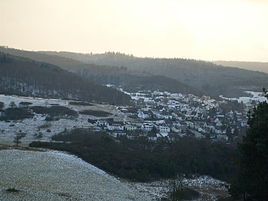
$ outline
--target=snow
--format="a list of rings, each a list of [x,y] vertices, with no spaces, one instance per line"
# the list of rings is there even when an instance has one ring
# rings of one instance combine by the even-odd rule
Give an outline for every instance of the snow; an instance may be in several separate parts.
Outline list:
[[[13,102],[18,106],[20,102],[29,102],[33,103],[33,106],[37,106],[35,105],[42,106],[47,106],[51,105],[56,104],[63,106],[67,106],[69,102],[67,100],[55,99],[49,99],[33,97],[24,97],[12,95],[13,96],[0,94],[0,101],[3,102],[4,102],[5,106],[6,109],[12,101]]]
[[[227,197],[229,196],[227,188],[228,188],[228,183],[213,178],[208,176],[196,176],[192,178],[182,178],[182,182],[183,186],[191,188],[199,192],[201,196],[195,201],[217,201],[219,196],[220,197]],[[137,183],[132,182],[128,183],[129,187],[136,190],[140,192],[144,192],[150,196],[155,200],[159,200],[166,197],[170,189],[170,184],[171,180],[160,180],[162,181],[158,181],[147,183]]]
[[[264,101],[268,102],[267,98],[263,96],[263,93],[261,92],[249,91],[245,91],[249,96],[242,97],[236,98],[228,98],[221,95],[219,97],[225,100],[234,101],[238,101],[240,103],[249,104],[253,101],[260,102],[266,102]]]
[[[142,201],[150,201],[151,199],[146,194],[138,192],[133,189],[131,189],[126,185],[103,171],[89,164],[74,156],[62,152],[52,151],[43,152],[39,151],[4,150],[3,150],[0,150],[0,173],[1,177],[0,184],[0,200],[10,201],[29,200],[35,201],[50,200],[68,200],[72,201],[76,200],[87,201],[129,201],[133,200]],[[20,191],[17,193],[9,193],[5,190],[9,188],[14,188]]]
[[[15,136],[20,133],[24,133],[27,135],[21,139],[21,145],[27,145],[33,141],[51,141],[51,137],[54,135],[64,131],[65,129],[70,130],[74,128],[89,128],[93,125],[88,122],[88,118],[94,119],[98,119],[98,117],[78,114],[80,115],[74,119],[60,119],[56,121],[49,121],[49,122],[45,120],[46,116],[45,115],[35,114],[34,118],[5,122],[7,121],[0,121],[0,140],[1,144],[5,144],[12,145]],[[20,102],[29,102],[33,104],[30,106],[41,106],[48,107],[52,105],[56,105],[63,106],[67,107],[78,112],[84,110],[89,109],[102,110],[107,111],[113,114],[112,118],[113,117],[118,116],[115,118],[126,118],[122,117],[123,113],[122,114],[117,111],[114,106],[106,105],[92,104],[92,106],[71,105],[69,104],[72,100],[52,99],[29,97],[13,96],[9,96],[0,94],[0,102],[4,102],[6,108],[8,108],[11,102],[14,102],[18,107]],[[49,128],[50,132],[47,132]]]

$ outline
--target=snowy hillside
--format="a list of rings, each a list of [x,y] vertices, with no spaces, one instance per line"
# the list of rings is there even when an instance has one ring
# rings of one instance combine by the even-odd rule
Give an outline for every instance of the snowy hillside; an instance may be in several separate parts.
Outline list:
[[[19,201],[23,200],[42,201],[56,200],[85,201],[147,201],[151,200],[148,196],[132,189],[132,190],[126,185],[115,178],[107,174],[101,170],[85,162],[74,156],[59,152],[52,151],[46,152],[23,151],[17,150],[0,150],[0,173],[1,177],[0,184],[0,200],[9,201]],[[18,190],[17,192],[11,192],[6,190],[11,188]]]
[[[19,120],[0,120],[0,140],[1,144],[7,144],[9,145],[14,144],[13,141],[16,135],[22,133],[27,134],[21,140],[22,145],[26,145],[35,140],[42,141],[50,141],[52,136],[61,132],[67,129],[67,130],[75,128],[89,128],[93,125],[88,122],[89,117],[91,119],[109,118],[111,117],[119,119],[123,119],[124,117],[116,108],[115,106],[107,105],[94,104],[84,105],[79,105],[80,102],[76,102],[69,100],[36,98],[30,97],[12,96],[0,95],[0,102],[4,103],[3,109],[6,109],[10,107],[16,107],[21,108],[25,107],[19,103],[28,103],[32,107],[38,106],[45,107],[58,106],[62,106],[74,111],[78,113],[78,116],[70,118],[68,117],[62,117],[56,120],[50,121],[47,120],[47,115],[43,114],[36,114],[35,112],[33,118],[27,118]],[[87,115],[79,114],[79,112],[88,109],[109,112],[111,115],[107,117],[99,117]]]

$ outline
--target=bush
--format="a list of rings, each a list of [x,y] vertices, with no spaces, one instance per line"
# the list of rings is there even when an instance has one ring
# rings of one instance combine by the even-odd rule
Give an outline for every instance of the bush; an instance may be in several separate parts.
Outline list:
[[[4,110],[4,116],[0,118],[0,120],[22,120],[28,118],[33,118],[33,116],[34,116],[30,110],[23,108],[6,108],[8,109]]]
[[[82,110],[84,111],[80,111],[79,113],[85,115],[89,115],[99,117],[106,117],[111,115],[112,114],[104,111],[87,110]]]
[[[177,176],[176,179],[172,180],[169,185],[170,190],[169,191],[168,196],[168,200],[171,201],[189,200],[197,199],[200,195],[199,192],[196,191],[192,189],[185,187],[185,185],[183,183],[183,177],[181,176]]]
[[[33,104],[30,102],[20,102],[19,105],[27,107],[28,106]]]
[[[17,193],[21,191],[14,188],[9,188],[5,190],[7,191],[5,192],[13,193]]]
[[[55,119],[53,118],[62,117],[77,117],[78,115],[79,114],[75,111],[68,108],[69,107],[59,106],[44,107],[42,106],[34,106],[30,108],[32,109],[32,111],[38,114],[44,114],[48,115],[48,118]]]
[[[191,200],[196,199],[200,196],[199,192],[196,191],[192,189],[188,188],[176,188],[170,193],[169,198],[170,201],[174,201]]]
[[[0,109],[3,109],[4,107],[4,103],[2,102],[0,102]]]

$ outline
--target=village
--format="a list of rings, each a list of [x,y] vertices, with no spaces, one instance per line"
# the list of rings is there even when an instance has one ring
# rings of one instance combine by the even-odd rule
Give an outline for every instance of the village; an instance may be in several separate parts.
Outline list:
[[[130,139],[143,136],[148,138],[151,141],[156,141],[164,138],[168,140],[173,141],[181,137],[188,136],[199,138],[204,138],[217,141],[226,141],[226,142],[235,140],[240,136],[247,126],[247,113],[246,109],[237,111],[238,110],[231,110],[228,112],[224,112],[221,106],[229,103],[225,100],[217,101],[207,96],[200,97],[190,94],[171,93],[167,92],[153,91],[142,91],[135,93],[128,93],[132,98],[134,105],[129,107],[118,107],[119,111],[125,114],[126,118],[122,121],[114,121],[114,119],[110,118],[94,120],[88,120],[97,130],[104,130],[114,137],[125,136]]]
[[[27,108],[31,104],[31,108],[38,107],[42,107],[46,108],[58,106],[71,110],[78,115],[71,117],[67,115],[62,115],[55,118],[48,118],[49,114],[38,114],[33,111],[33,117],[17,120],[10,120],[0,121],[1,128],[0,133],[1,142],[11,142],[21,132],[23,137],[22,141],[29,143],[33,141],[51,141],[52,136],[63,132],[67,132],[76,129],[87,129],[94,132],[105,132],[114,138],[125,137],[129,139],[135,139],[141,137],[146,138],[150,141],[155,141],[164,140],[172,142],[182,137],[186,137],[204,138],[213,141],[221,141],[229,143],[237,141],[244,135],[247,127],[247,116],[248,110],[256,104],[256,99],[246,104],[240,103],[234,100],[214,99],[208,96],[197,96],[190,94],[186,94],[155,91],[142,91],[129,93],[121,89],[119,89],[130,96],[132,100],[132,105],[126,106],[116,106],[92,103],[88,104],[71,104],[75,102],[70,100],[50,99],[46,99],[29,97],[9,96],[1,95],[1,99],[4,103],[6,108],[10,107]],[[6,116],[3,108],[0,112],[0,117]],[[21,103],[29,103],[26,105]]]

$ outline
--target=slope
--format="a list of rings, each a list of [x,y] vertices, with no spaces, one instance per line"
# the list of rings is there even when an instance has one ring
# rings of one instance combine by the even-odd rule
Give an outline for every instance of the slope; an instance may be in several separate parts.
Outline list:
[[[145,194],[129,188],[126,184],[111,176],[99,169],[89,164],[74,156],[65,153],[53,151],[33,151],[11,150],[0,150],[0,157],[1,164],[0,169],[1,178],[0,187],[0,200],[11,201],[29,200],[34,201],[56,200],[61,201],[67,200],[72,201],[87,201],[91,200],[98,201],[130,201],[134,200],[141,201],[148,201],[153,200]],[[17,190],[17,192],[7,191],[8,188],[13,188]]]
[[[55,98],[76,99],[89,101],[102,102],[113,104],[128,104],[130,100],[130,97],[116,90],[102,86],[94,82],[82,78],[72,73],[66,71],[54,65],[38,62],[28,59],[14,56],[0,52],[0,93],[23,95],[31,96]]]
[[[260,90],[264,87],[268,87],[268,74],[231,67],[226,67],[217,65],[210,62],[186,59],[181,59],[173,58],[175,59],[147,58],[141,58],[123,54],[117,53],[93,54],[80,54],[65,52],[47,52],[47,54],[59,55],[74,59],[77,59],[83,62],[101,65],[122,66],[126,67],[130,71],[150,73],[155,75],[159,75],[174,79],[199,90],[208,95],[217,96],[221,94],[228,96],[237,96],[242,95],[244,90]]]
[[[0,47],[0,51],[2,51],[13,55],[25,57],[42,62],[53,64],[59,66],[64,69],[75,73],[83,77],[96,82],[100,84],[114,84],[125,88],[131,90],[138,90],[142,89],[151,90],[163,90],[173,92],[187,93],[191,93],[197,95],[203,94],[198,90],[194,88],[182,83],[177,80],[169,78],[168,77],[159,75],[155,76],[149,72],[134,72],[129,70],[121,65],[117,66],[109,66],[109,64],[103,65],[99,65],[88,63],[86,63],[79,58],[68,58],[60,53],[54,52],[37,52],[20,50]]]
[[[264,73],[268,73],[268,62],[254,62],[238,61],[214,61],[213,63],[220,65],[223,65],[229,67],[237,67],[248,70],[264,72]]]

